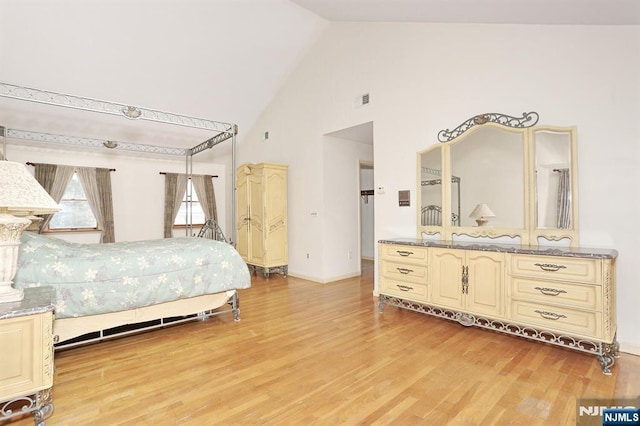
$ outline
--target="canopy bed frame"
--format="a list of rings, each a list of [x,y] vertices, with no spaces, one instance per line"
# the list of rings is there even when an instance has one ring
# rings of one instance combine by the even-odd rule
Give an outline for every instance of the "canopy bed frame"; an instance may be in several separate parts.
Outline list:
[[[184,157],[186,174],[192,176],[194,156],[226,141],[232,141],[231,170],[236,170],[237,154],[236,143],[237,125],[114,102],[78,96],[0,82],[0,97],[101,114],[124,117],[129,120],[147,121],[201,130],[213,133],[205,140],[189,149],[135,143],[117,140],[47,133],[9,128],[0,126],[0,159],[6,156],[7,139],[11,140],[90,148],[101,150],[123,151]],[[239,320],[239,306],[237,290],[229,290],[214,294],[207,294],[145,307],[101,314],[59,319],[53,324],[57,350],[77,345],[194,319],[201,319],[232,311],[235,321]],[[235,173],[232,173],[232,217],[235,218]],[[187,235],[191,235],[192,221],[191,216],[187,220]],[[231,241],[235,241],[235,226],[232,226]],[[225,304],[231,305],[229,309],[219,310]],[[214,232],[214,239],[223,233]],[[216,223],[214,230],[219,230]],[[134,323],[143,325],[133,326]]]

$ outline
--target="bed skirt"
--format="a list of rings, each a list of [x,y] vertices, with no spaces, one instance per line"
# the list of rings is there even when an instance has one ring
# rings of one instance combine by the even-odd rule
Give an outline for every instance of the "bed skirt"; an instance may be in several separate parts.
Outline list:
[[[56,348],[75,346],[91,341],[102,340],[109,338],[103,336],[78,343],[70,344],[64,344],[69,340],[90,333],[100,332],[117,327],[168,318],[200,314],[221,307],[231,299],[237,297],[235,289],[225,292],[193,297],[125,311],[79,317],[56,319],[54,323],[54,341],[59,343]],[[237,305],[228,311],[234,310],[234,319],[238,320],[237,313]],[[108,336],[114,337],[123,333]],[[236,299],[234,305],[238,304]]]

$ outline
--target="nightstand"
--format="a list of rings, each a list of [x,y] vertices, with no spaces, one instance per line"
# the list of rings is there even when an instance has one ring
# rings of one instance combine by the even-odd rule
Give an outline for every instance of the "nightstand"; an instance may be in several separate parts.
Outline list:
[[[55,290],[50,286],[24,289],[24,300],[17,302],[0,303],[0,421],[28,413],[33,413],[35,425],[45,425],[45,420],[53,413],[52,392],[54,363],[53,358],[53,325]]]

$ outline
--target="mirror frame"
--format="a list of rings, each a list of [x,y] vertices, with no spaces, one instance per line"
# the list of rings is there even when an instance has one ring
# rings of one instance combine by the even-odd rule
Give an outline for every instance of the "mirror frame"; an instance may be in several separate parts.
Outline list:
[[[443,130],[438,133],[438,143],[417,152],[417,235],[419,239],[439,237],[439,241],[454,241],[462,239],[466,236],[474,238],[519,238],[519,244],[532,246],[547,245],[557,242],[564,246],[577,247],[579,243],[578,212],[578,186],[576,138],[576,128],[545,125],[536,125],[539,117],[536,112],[524,113],[522,117],[516,117],[495,113],[477,115],[467,120],[453,130]],[[441,196],[442,218],[451,217],[452,209],[451,195],[452,191],[450,152],[452,146],[462,141],[481,127],[488,127],[521,134],[523,143],[523,193],[524,215],[522,228],[514,228],[481,226],[453,226],[450,221],[443,220],[441,226],[422,226],[421,215],[422,203],[421,172],[422,168],[421,159],[422,155],[431,150],[440,149],[442,186]],[[571,196],[571,226],[567,228],[537,228],[536,165],[536,133],[542,131],[567,134],[570,139],[570,174]]]

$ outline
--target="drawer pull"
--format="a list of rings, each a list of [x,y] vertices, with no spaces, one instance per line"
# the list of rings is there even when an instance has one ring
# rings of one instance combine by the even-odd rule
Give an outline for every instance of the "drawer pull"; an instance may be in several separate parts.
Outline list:
[[[540,267],[542,270],[551,272],[555,272],[559,270],[560,269],[566,269],[566,266],[562,265],[550,264],[544,264],[536,263],[533,265]]]
[[[404,285],[397,285],[398,288],[402,291],[408,291],[413,290],[413,287],[408,286]]]
[[[402,274],[408,274],[414,272],[413,270],[404,268],[395,268]]]
[[[413,254],[413,252],[401,250],[397,250],[397,252],[400,256],[404,256],[405,257],[409,256]]]
[[[557,320],[561,318],[567,318],[565,315],[553,313],[553,312],[535,310],[535,312],[539,314],[542,318],[553,320]]]
[[[546,288],[536,287],[533,289],[540,291],[541,293],[546,295],[557,296],[562,293],[568,293],[564,290],[557,289],[551,288]]]

